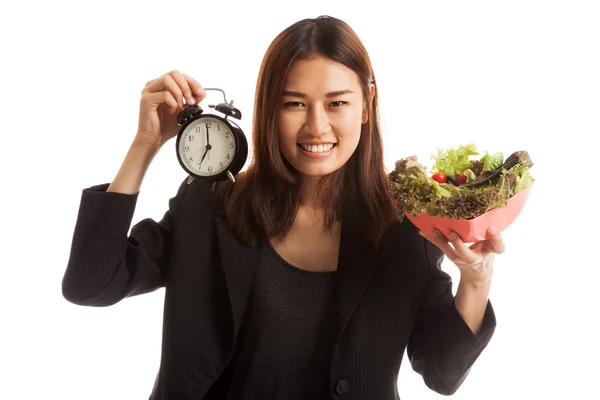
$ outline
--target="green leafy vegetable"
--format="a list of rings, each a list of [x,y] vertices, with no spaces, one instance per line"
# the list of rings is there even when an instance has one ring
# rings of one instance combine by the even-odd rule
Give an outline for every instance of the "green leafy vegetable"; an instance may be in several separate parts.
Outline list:
[[[470,169],[466,169],[466,170],[462,172],[467,176],[467,183],[474,181],[476,178],[476,174]]]
[[[432,156],[436,161],[431,171],[427,171],[426,167],[418,162],[414,155],[397,161],[394,170],[388,174],[389,191],[397,203],[400,221],[406,213],[416,217],[422,212],[447,218],[470,219],[478,217],[491,209],[505,207],[508,199],[531,185],[534,180],[529,169],[533,164],[526,151],[514,152],[507,160],[503,160],[501,151],[491,154],[487,152],[479,160],[468,157],[479,154],[473,143],[456,149],[438,150],[438,157]],[[432,174],[442,172],[448,176],[456,176],[461,173],[467,178],[467,182],[480,181],[482,186],[466,185],[455,185],[455,182],[440,183],[432,179]]]
[[[488,171],[495,170],[500,167],[503,163],[504,157],[502,152],[497,152],[492,155],[486,151],[486,154],[482,157],[480,161],[483,162],[483,171]]]
[[[471,162],[468,157],[471,155],[479,155],[475,144],[472,143],[467,145],[462,145],[455,149],[451,148],[446,150],[437,149],[437,155],[431,155],[431,158],[436,160],[435,164],[433,167],[433,172],[442,172],[448,176],[456,176],[466,169],[471,167]]]
[[[517,174],[514,191],[515,194],[530,186],[533,182],[533,178],[530,172],[530,168],[525,165],[520,164],[510,169]]]

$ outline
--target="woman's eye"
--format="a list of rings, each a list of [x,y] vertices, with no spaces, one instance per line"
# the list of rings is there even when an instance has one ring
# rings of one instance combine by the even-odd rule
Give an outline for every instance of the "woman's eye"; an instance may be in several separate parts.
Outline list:
[[[286,108],[290,108],[294,107],[301,106],[304,104],[300,102],[288,102],[284,104],[285,109]],[[329,104],[331,105],[335,108],[337,108],[345,104],[347,104],[347,102],[343,101],[336,101]]]

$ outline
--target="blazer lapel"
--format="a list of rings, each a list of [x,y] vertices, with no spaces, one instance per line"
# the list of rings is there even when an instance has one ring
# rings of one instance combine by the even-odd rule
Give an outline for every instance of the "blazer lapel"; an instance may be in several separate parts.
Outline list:
[[[358,223],[357,215],[351,215],[343,219],[338,266],[338,288],[336,296],[336,324],[337,330],[336,343],[338,343],[348,321],[365,289],[369,283],[379,265],[378,256],[372,244],[360,240],[359,235],[362,229],[362,225]]]
[[[258,266],[260,258],[260,249],[243,243],[236,238],[226,225],[224,221],[217,217],[217,231],[219,250],[222,265],[229,296],[235,331],[236,334],[240,326],[250,290],[252,281]]]

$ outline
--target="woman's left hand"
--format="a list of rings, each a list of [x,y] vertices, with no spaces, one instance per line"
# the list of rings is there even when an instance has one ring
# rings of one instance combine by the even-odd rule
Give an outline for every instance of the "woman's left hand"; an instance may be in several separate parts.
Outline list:
[[[500,233],[495,228],[491,227],[488,231],[488,239],[478,241],[467,247],[456,232],[450,232],[449,237],[445,238],[443,234],[437,230],[433,232],[433,237],[426,235],[420,231],[419,234],[438,247],[461,271],[461,281],[476,282],[486,282],[491,280],[493,272],[493,263],[495,254],[502,254],[505,250],[505,245]]]

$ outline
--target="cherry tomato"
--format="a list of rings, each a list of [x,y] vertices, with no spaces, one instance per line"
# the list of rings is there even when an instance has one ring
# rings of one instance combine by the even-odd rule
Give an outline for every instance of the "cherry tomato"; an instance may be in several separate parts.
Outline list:
[[[459,186],[467,182],[467,176],[463,173],[462,173],[458,175],[456,181]]]
[[[432,179],[438,182],[439,183],[446,183],[447,177],[446,179],[446,175],[441,172],[438,172],[432,176]]]

